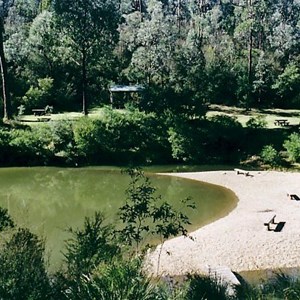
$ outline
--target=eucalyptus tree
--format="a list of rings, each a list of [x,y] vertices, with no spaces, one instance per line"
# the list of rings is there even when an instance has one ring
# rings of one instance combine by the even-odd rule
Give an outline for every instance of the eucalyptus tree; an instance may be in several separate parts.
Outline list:
[[[105,56],[110,49],[115,44],[117,33],[117,28],[119,20],[119,5],[118,0],[59,0],[54,2],[54,7],[62,30],[69,39],[69,44],[72,48],[74,52],[72,59],[79,66],[81,79],[80,90],[82,97],[82,110],[85,115],[88,113],[87,106],[88,97],[87,93],[89,85],[89,70],[91,66],[99,61],[101,56]]]
[[[174,18],[166,13],[161,2],[156,0],[150,0],[148,3],[147,14],[134,35],[136,38],[133,45],[128,44],[129,48],[133,49],[129,70],[132,80],[143,82],[149,85],[154,84],[164,85],[168,78],[176,47],[176,43],[177,39]],[[126,32],[130,27],[124,25],[122,34],[126,34]]]
[[[14,108],[20,104],[20,99],[28,89],[28,85],[31,84],[32,78],[28,75],[32,73],[31,67],[29,61],[31,54],[30,44],[28,40],[29,30],[31,24],[39,12],[39,1],[33,0],[15,0],[10,2],[6,9],[6,14],[4,20],[4,25],[3,29],[5,32],[3,41],[4,57],[6,64],[6,72],[8,76],[8,80],[6,80],[7,88],[6,87],[8,103],[8,109],[3,108],[9,113],[10,105]]]
[[[1,75],[2,87],[3,111],[4,115],[2,119],[7,120],[11,118],[11,106],[9,89],[8,85],[7,64],[5,55],[4,50],[5,32],[4,27],[5,20],[8,14],[9,10],[13,4],[15,2],[12,0],[4,0],[0,1],[0,65]]]

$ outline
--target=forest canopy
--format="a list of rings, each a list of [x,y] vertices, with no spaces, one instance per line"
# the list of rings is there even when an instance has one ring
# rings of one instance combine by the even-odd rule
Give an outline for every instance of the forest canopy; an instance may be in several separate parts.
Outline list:
[[[10,117],[22,103],[27,111],[35,107],[53,106],[58,110],[82,110],[86,114],[89,107],[103,105],[109,103],[108,87],[112,84],[141,84],[147,87],[146,94],[140,102],[140,109],[147,111],[163,111],[168,110],[190,115],[198,115],[203,113],[202,104],[213,103],[251,107],[300,107],[300,4],[299,0],[134,0],[51,0],[2,0],[0,10],[0,50],[4,117]]]

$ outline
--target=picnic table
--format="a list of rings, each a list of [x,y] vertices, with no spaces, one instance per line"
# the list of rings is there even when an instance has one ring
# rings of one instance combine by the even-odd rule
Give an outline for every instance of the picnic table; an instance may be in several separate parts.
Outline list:
[[[283,126],[288,126],[289,125],[289,121],[286,119],[276,119],[274,123],[274,125]]]
[[[46,114],[45,108],[41,109],[32,109],[32,111],[35,117],[36,116],[41,116]]]

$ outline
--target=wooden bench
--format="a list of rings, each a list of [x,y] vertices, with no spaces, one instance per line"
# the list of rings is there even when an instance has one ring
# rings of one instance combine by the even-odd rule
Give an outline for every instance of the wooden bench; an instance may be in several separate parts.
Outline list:
[[[274,215],[270,220],[269,222],[264,223],[264,226],[267,226],[267,230],[270,231],[271,231],[270,225],[273,224],[275,224],[275,219],[276,215]]]
[[[35,117],[36,116],[41,116],[46,114],[46,113],[45,109],[32,109],[32,111]]]
[[[235,168],[234,171],[235,171],[237,175],[242,174],[246,175],[244,176],[249,176],[249,171],[247,171],[240,169]]]
[[[274,125],[281,126],[287,126],[289,125],[289,121],[286,119],[276,119],[274,123]]]
[[[299,201],[300,199],[298,195],[296,194],[288,194],[288,195],[292,201],[293,200]]]

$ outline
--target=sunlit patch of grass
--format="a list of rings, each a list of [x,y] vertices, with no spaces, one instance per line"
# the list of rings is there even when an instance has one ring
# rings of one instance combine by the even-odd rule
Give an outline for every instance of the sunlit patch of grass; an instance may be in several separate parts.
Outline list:
[[[246,110],[242,108],[233,107],[218,105],[211,105],[207,114],[208,118],[209,117],[217,115],[227,115],[232,117],[236,117],[239,122],[245,127],[247,122],[251,118],[260,116],[264,117],[267,123],[267,128],[279,128],[274,123],[276,119],[286,119],[292,125],[299,125],[300,119],[300,110],[290,109],[270,109],[260,110],[256,109]]]

